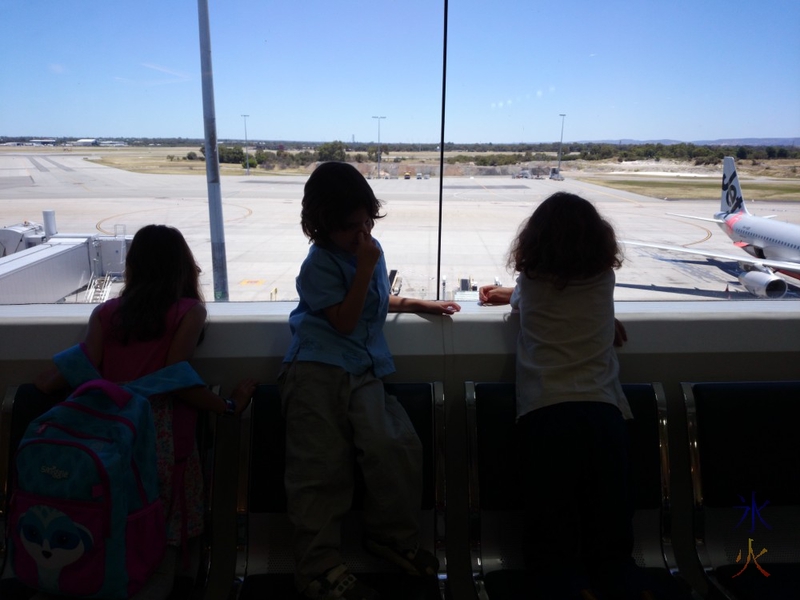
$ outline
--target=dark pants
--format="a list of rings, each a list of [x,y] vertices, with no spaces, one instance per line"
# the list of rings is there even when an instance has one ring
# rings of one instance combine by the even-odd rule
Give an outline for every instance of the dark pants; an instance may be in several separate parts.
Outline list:
[[[527,520],[525,559],[536,587],[543,598],[578,598],[580,589],[594,589],[607,598],[626,598],[626,581],[635,567],[631,556],[633,545],[632,517],[633,513],[632,485],[629,481],[628,436],[624,419],[616,406],[600,402],[567,402],[535,410],[518,419],[517,429]]]

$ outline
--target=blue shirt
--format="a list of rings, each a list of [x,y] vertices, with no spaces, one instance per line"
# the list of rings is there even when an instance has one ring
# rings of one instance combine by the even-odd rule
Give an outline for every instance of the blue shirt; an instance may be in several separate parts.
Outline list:
[[[356,270],[356,257],[340,250],[324,248],[313,243],[296,279],[296,288],[299,295],[299,305],[290,313],[289,322],[293,337],[290,347],[283,361],[288,363],[295,360],[320,362],[338,366],[355,375],[359,375],[371,369],[376,377],[382,377],[395,371],[395,367],[382,330],[387,316],[390,290],[385,260],[382,252],[373,272],[363,309],[355,329],[348,335],[338,332],[330,323],[324,313],[324,309],[342,302],[351,286]]]

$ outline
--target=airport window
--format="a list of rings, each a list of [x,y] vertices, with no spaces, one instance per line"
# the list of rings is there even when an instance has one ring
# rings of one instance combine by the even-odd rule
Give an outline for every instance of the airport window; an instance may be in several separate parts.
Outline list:
[[[438,4],[417,0],[404,4],[321,3],[310,9],[288,2],[268,5],[208,3],[216,130],[219,145],[225,262],[218,266],[220,243],[210,228],[204,138],[205,123],[196,1],[167,5],[148,0],[146,6],[92,7],[77,14],[68,7],[37,0],[5,9],[0,34],[5,46],[0,71],[8,87],[0,117],[0,278],[32,291],[18,302],[92,302],[119,291],[125,239],[148,222],[168,223],[183,231],[202,268],[205,298],[235,301],[295,301],[295,277],[309,246],[299,226],[303,185],[317,160],[346,158],[368,178],[387,215],[373,230],[384,249],[394,291],[409,296],[475,301],[478,286],[495,282],[513,286],[515,276],[506,267],[507,251],[521,224],[544,197],[563,189],[591,199],[624,240],[652,246],[624,245],[624,265],[617,273],[617,301],[753,298],[740,282],[738,262],[713,255],[750,257],[710,220],[720,207],[721,152],[737,157],[742,194],[751,213],[800,225],[800,114],[800,64],[757,60],[754,51],[728,67],[731,77],[719,77],[718,49],[729,45],[730,23],[740,23],[753,47],[769,46],[777,56],[797,56],[798,11],[772,0],[774,11],[748,5],[648,6],[628,0],[609,6],[583,0],[560,7],[555,18],[548,4],[513,0],[502,7],[471,1]],[[760,76],[745,106],[728,100],[738,95],[740,81],[754,71]],[[59,249],[31,251],[56,230]],[[664,248],[685,248],[710,254],[706,258]],[[83,249],[69,258],[63,247],[71,243]],[[769,243],[799,245],[769,233]],[[226,296],[219,297],[217,280],[225,275]],[[32,258],[9,260],[27,246]],[[667,50],[652,39],[673,39]]]

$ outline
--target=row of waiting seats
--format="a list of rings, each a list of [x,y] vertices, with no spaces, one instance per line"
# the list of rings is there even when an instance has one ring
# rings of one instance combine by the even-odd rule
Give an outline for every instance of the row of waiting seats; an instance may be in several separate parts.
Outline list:
[[[800,382],[682,383],[687,416],[694,500],[693,531],[697,557],[709,584],[708,598],[751,600],[781,600],[800,597]],[[293,599],[292,575],[294,566],[283,482],[285,428],[276,385],[261,385],[241,420],[210,419],[199,426],[198,435],[204,452],[209,495],[206,536],[196,576],[182,582],[172,598]],[[515,600],[529,597],[521,551],[522,511],[514,451],[515,390],[513,384],[465,382],[467,437],[469,512],[468,535],[473,583],[469,600]],[[462,600],[451,593],[446,567],[445,494],[445,407],[442,383],[386,384],[405,408],[423,444],[424,474],[421,545],[437,555],[442,566],[438,578],[425,580],[408,577],[362,552],[359,514],[364,484],[357,482],[352,511],[343,526],[344,555],[350,569],[388,600]],[[701,597],[680,575],[672,545],[670,475],[666,402],[661,384],[623,385],[635,418],[630,426],[633,476],[635,483],[635,559],[672,599]],[[55,402],[27,384],[8,390],[0,415],[0,517],[5,520],[13,453],[28,423]],[[0,580],[1,598],[27,597],[11,578]],[[231,452],[239,458],[233,479],[214,454]],[[4,566],[7,550],[3,541],[0,560]],[[228,513],[236,514],[231,528],[226,524]],[[236,494],[226,488],[232,481]]]

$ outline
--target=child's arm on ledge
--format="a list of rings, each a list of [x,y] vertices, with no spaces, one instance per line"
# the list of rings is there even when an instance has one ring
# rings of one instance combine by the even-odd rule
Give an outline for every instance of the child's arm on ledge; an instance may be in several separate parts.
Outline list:
[[[409,312],[426,313],[444,315],[450,315],[456,312],[460,311],[460,305],[451,301],[431,301],[412,298],[401,297],[393,295],[389,297],[389,312]]]

